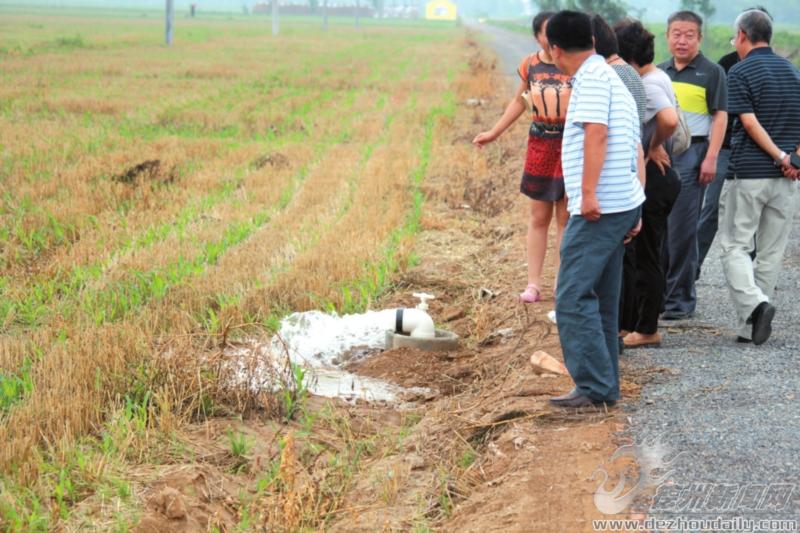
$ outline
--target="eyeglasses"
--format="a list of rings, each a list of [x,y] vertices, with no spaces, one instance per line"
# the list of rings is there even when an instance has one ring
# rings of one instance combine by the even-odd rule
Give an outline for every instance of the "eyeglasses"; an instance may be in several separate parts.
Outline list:
[[[742,30],[737,30],[736,34],[730,39],[730,44],[731,46],[735,46],[739,33]]]

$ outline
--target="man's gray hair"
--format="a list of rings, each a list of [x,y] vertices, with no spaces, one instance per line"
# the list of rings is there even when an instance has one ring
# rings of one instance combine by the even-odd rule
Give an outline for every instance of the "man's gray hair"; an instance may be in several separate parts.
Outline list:
[[[772,36],[772,21],[768,14],[758,9],[750,9],[742,13],[737,17],[734,25],[735,29],[740,30],[745,34],[748,40],[752,43],[764,42],[769,44]]]

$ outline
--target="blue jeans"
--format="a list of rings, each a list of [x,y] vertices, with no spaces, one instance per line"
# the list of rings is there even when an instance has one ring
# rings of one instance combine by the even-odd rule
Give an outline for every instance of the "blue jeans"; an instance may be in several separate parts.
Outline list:
[[[730,149],[724,148],[719,151],[717,166],[717,173],[715,178],[706,188],[705,198],[701,212],[698,224],[697,238],[698,242],[698,273],[712,244],[718,229],[718,212],[720,195],[727,171],[730,157]]]
[[[559,336],[565,363],[579,392],[595,400],[606,401],[619,399],[618,340],[618,323],[619,303],[622,275],[623,242],[625,235],[639,220],[641,211],[640,207],[626,212],[602,215],[598,222],[589,222],[579,215],[570,216],[561,244],[561,261],[556,299],[556,310]]]

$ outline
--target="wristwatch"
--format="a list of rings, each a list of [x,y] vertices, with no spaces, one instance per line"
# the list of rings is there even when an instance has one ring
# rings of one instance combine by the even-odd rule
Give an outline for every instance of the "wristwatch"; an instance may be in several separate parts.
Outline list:
[[[786,158],[787,154],[785,151],[781,151],[781,152],[778,159],[774,161],[774,165],[777,167],[781,167],[783,164],[784,159]]]

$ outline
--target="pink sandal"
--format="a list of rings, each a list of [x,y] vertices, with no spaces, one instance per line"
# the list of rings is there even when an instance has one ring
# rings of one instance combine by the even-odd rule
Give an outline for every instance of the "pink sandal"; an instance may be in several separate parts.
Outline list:
[[[524,303],[535,303],[541,301],[541,292],[538,286],[533,283],[529,283],[526,288],[525,291],[520,294],[520,301]]]

